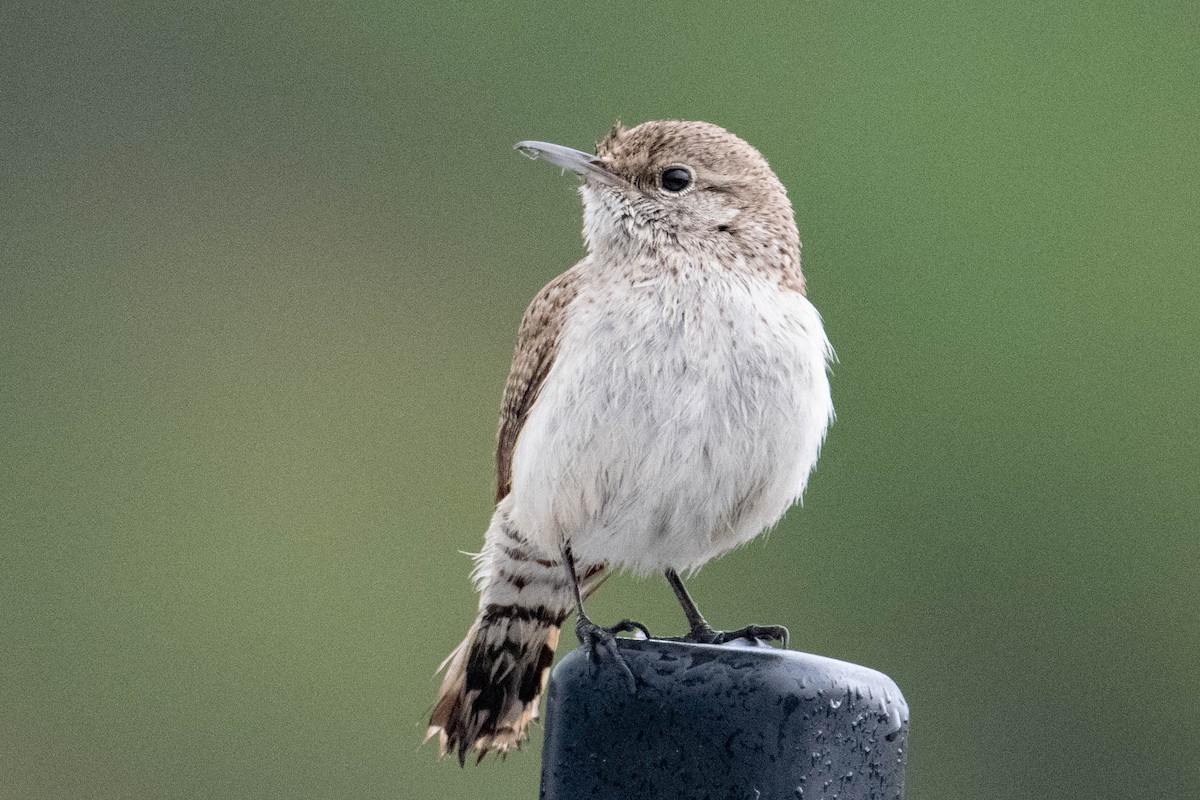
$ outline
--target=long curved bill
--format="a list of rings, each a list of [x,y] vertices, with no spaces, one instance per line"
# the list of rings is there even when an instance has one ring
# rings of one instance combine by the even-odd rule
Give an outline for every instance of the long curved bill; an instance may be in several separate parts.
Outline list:
[[[611,185],[616,183],[614,176],[606,170],[602,161],[595,155],[552,143],[530,140],[517,142],[514,149],[533,160],[541,159],[557,166],[566,171],[570,171],[586,179],[590,178]]]

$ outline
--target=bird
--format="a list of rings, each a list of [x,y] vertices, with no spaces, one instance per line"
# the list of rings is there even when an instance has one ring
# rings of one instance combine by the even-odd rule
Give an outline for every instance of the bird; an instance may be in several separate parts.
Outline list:
[[[519,141],[516,150],[579,176],[586,257],[548,283],[533,299],[520,322],[512,364],[502,398],[496,457],[496,505],[471,577],[479,594],[479,611],[463,641],[447,656],[427,735],[464,764],[469,752],[502,754],[521,745],[538,710],[563,623],[574,612],[576,636],[596,659],[611,659],[637,687],[614,642],[616,633],[649,631],[631,619],[603,628],[586,615],[583,602],[613,570],[665,575],[689,621],[688,642],[720,643],[746,637],[787,640],[785,627],[752,625],[733,631],[714,631],[689,595],[681,578],[770,528],[801,498],[834,416],[828,373],[835,357],[820,315],[807,296],[798,230],[787,190],[758,149],[720,126],[700,121],[654,120],[627,129],[619,122],[588,152],[541,141]]]

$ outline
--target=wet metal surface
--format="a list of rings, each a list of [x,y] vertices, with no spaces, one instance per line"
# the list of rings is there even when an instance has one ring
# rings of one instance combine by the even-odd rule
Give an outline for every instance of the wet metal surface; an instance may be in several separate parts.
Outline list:
[[[553,673],[548,691],[541,797],[546,800],[653,798],[856,800],[902,798],[909,710],[896,684],[883,673],[845,662],[759,644],[700,645],[658,640],[620,640],[619,647],[640,685],[632,696],[620,671],[610,662],[592,663],[579,648],[566,656]]]

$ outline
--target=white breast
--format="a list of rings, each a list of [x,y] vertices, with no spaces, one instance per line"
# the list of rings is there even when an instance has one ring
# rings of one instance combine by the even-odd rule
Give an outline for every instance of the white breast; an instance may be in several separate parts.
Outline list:
[[[714,270],[683,271],[637,281],[585,281],[568,312],[555,361],[521,433],[513,455],[512,521],[530,540],[552,554],[566,538],[581,561],[617,563],[638,572],[691,569],[752,538],[778,520],[801,495],[833,413],[826,367],[830,352],[818,313],[802,294],[778,288],[768,279]]]

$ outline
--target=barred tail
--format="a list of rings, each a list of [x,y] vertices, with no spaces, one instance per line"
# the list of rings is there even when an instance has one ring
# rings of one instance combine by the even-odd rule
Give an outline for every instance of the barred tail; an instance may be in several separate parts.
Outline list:
[[[483,551],[477,556],[474,579],[481,596],[479,615],[462,641],[439,667],[446,672],[431,716],[428,737],[439,737],[441,755],[453,752],[463,764],[470,749],[478,750],[480,761],[490,749],[502,753],[521,744],[530,721],[538,717],[539,698],[547,680],[562,623],[574,608],[574,596],[561,562],[538,551],[506,521],[507,503],[501,503],[488,530]],[[581,585],[592,591],[603,580],[604,565],[577,565]]]

